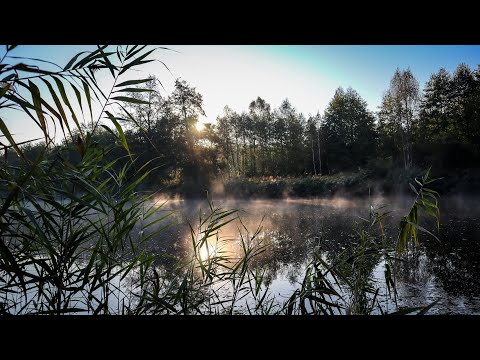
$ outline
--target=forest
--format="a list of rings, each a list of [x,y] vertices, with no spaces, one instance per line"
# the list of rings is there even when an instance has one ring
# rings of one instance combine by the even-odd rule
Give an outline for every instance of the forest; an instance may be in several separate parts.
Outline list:
[[[365,179],[381,183],[381,190],[386,192],[405,188],[405,180],[431,166],[437,176],[448,176],[448,181],[444,182],[444,192],[478,189],[480,178],[477,165],[480,159],[480,67],[474,70],[461,63],[451,74],[441,67],[422,88],[410,69],[395,71],[377,112],[371,112],[360,94],[352,88],[336,90],[323,114],[307,115],[300,113],[287,98],[275,109],[258,95],[240,114],[225,106],[223,114],[200,129],[197,125],[199,116],[204,115],[202,94],[184,80],[176,79],[174,92],[166,96],[158,79],[154,76],[130,89],[129,96],[136,101],[128,104],[129,118],[125,118],[125,136],[132,152],[138,156],[140,164],[148,162],[154,174],[142,185],[148,188],[187,196],[202,197],[205,190],[214,191],[219,187],[241,195],[259,194],[272,197],[281,196],[288,181],[293,182],[292,195],[329,195],[324,185],[337,174],[344,174],[343,187],[348,189],[348,185],[366,184]],[[107,144],[115,141],[115,136],[107,129],[99,128],[95,135],[100,143]],[[26,151],[36,153],[44,144],[27,145]],[[112,159],[121,155],[121,148],[110,155]]]

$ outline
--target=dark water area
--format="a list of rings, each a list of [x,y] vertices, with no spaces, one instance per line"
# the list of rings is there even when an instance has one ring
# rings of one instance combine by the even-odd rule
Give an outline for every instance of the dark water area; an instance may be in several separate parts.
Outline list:
[[[414,198],[395,196],[358,199],[338,197],[330,199],[236,200],[214,200],[215,205],[224,209],[241,208],[239,215],[251,235],[261,225],[259,237],[267,246],[266,250],[257,260],[257,265],[264,269],[266,282],[273,294],[280,300],[287,299],[295,289],[299,288],[307,265],[311,259],[313,251],[320,246],[329,249],[326,255],[331,260],[351,243],[358,240],[357,230],[366,224],[362,218],[368,218],[370,203],[377,208],[383,206],[379,212],[391,212],[385,221],[387,236],[393,242],[397,237],[400,218],[407,213]],[[420,219],[420,224],[437,235],[440,241],[426,234],[420,234],[419,238],[422,246],[409,254],[406,261],[400,264],[397,270],[397,288],[400,306],[422,306],[438,300],[437,304],[430,310],[428,314],[480,314],[480,198],[451,196],[440,199],[440,227],[438,233],[434,221]],[[208,213],[208,204],[206,200],[170,200],[162,207],[159,216],[171,211],[176,211],[167,220],[175,223],[153,240],[150,244],[158,253],[172,255],[180,258],[189,256],[191,247],[189,221],[194,227],[198,224],[199,212]],[[229,224],[222,229],[221,236],[228,238],[228,251],[234,253],[239,251],[239,222]],[[379,264],[372,272],[372,278],[378,280],[377,286],[382,287],[386,295],[386,289],[382,282],[384,267]],[[388,310],[393,311],[394,304],[386,296],[384,302]],[[165,267],[171,261],[166,256]]]

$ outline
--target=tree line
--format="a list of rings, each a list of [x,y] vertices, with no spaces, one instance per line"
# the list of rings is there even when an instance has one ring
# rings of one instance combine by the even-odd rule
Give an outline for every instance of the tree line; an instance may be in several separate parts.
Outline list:
[[[131,150],[138,157],[137,164],[149,163],[155,174],[147,184],[154,185],[161,181],[170,181],[193,187],[206,186],[213,176],[234,177],[327,175],[341,171],[356,171],[367,168],[392,167],[408,169],[414,166],[432,165],[438,168],[475,167],[480,155],[480,66],[473,70],[461,63],[451,75],[443,68],[433,74],[422,89],[410,69],[396,69],[377,112],[370,111],[366,102],[355,89],[338,87],[323,114],[305,116],[286,99],[275,109],[260,97],[250,102],[247,109],[239,113],[226,106],[214,124],[209,122],[201,132],[195,126],[200,115],[204,115],[202,95],[184,80],[176,79],[174,91],[168,96],[162,95],[162,84],[152,75],[147,82],[130,89],[131,102],[125,124],[125,135]],[[106,130],[95,134],[98,142],[111,142],[116,138]],[[112,154],[112,158],[118,158],[119,154]]]
[[[344,170],[356,170],[370,166],[379,161],[407,169],[413,166],[435,161],[440,165],[451,167],[471,165],[477,160],[480,141],[480,67],[473,71],[466,64],[460,64],[451,75],[443,68],[431,75],[422,93],[418,81],[410,70],[396,70],[384,94],[380,108],[376,113],[369,111],[366,101],[352,88],[336,90],[323,115],[317,114],[307,118],[296,110],[286,98],[278,109],[273,109],[260,97],[250,103],[248,110],[239,114],[226,107],[223,115],[217,118],[217,131],[220,153],[228,165],[228,173],[239,176],[275,175],[329,174]],[[449,160],[447,155],[450,151],[464,156],[464,161]]]

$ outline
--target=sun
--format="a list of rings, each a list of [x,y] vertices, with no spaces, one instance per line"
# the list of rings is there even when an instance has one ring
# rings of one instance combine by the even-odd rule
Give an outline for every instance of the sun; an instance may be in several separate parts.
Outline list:
[[[205,129],[205,125],[201,122],[197,122],[195,125],[197,131],[201,132],[202,131]]]

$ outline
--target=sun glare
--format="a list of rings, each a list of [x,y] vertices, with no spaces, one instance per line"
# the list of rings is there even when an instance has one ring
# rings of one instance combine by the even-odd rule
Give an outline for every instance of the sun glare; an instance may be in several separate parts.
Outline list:
[[[221,257],[223,258],[222,262],[227,264],[231,262],[235,256],[228,260],[232,256],[234,255],[234,250],[230,241],[228,244],[221,240],[216,240],[215,236],[211,236],[208,240],[198,247],[198,254],[201,261],[205,261],[217,257]]]
[[[198,122],[195,124],[196,130],[200,132],[204,130],[205,126],[203,123],[199,122]]]
[[[200,257],[202,260],[206,260],[215,256],[217,248],[213,245],[209,244],[208,243],[208,247],[205,243],[200,249],[200,254],[199,252]]]

